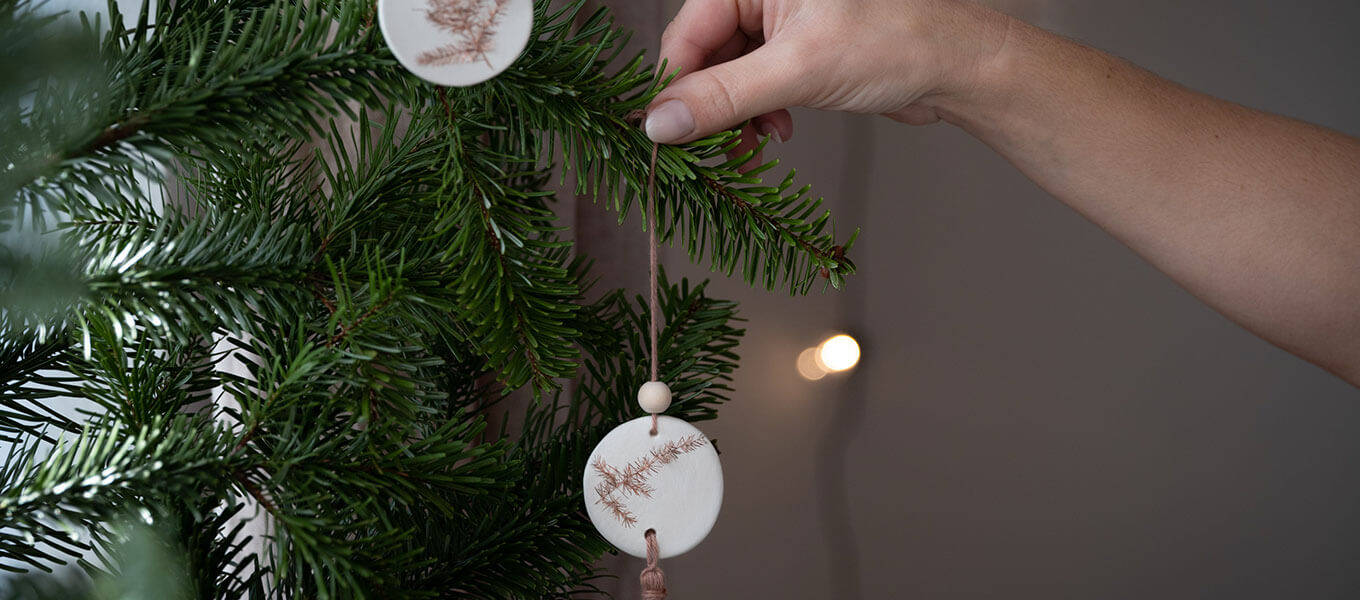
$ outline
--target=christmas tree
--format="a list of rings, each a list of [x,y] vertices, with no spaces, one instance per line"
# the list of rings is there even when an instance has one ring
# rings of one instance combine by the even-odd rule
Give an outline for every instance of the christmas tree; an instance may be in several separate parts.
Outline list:
[[[417,80],[394,61],[374,21],[372,2],[178,0],[123,16],[116,8],[78,19],[40,14],[26,1],[0,3],[0,307],[0,435],[9,449],[0,468],[0,567],[20,573],[9,593],[37,597],[476,597],[562,597],[590,591],[596,559],[611,550],[582,515],[581,478],[589,450],[611,426],[640,414],[633,397],[647,377],[647,306],[631,291],[590,290],[590,261],[576,253],[552,209],[563,187],[620,218],[644,210],[652,145],[637,126],[638,116],[668,80],[641,56],[623,57],[627,37],[603,11],[583,14],[583,0],[535,3],[532,39],[509,71],[468,88],[442,88]],[[818,200],[788,177],[772,184],[759,177],[774,164],[742,169],[750,154],[728,158],[738,134],[729,132],[682,146],[660,148],[655,172],[659,237],[715,269],[773,290],[803,293],[821,279],[838,286],[853,267]],[[704,284],[661,280],[661,376],[676,394],[669,413],[693,422],[712,418],[729,394],[740,330],[735,304],[707,296]],[[490,429],[487,419],[516,391],[528,406]],[[43,576],[76,568],[86,577]]]

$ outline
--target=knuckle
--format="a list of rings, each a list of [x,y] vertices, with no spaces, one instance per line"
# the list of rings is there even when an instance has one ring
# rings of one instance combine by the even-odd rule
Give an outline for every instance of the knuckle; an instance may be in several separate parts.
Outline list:
[[[714,119],[721,122],[713,125],[728,126],[740,117],[740,92],[728,69],[715,67],[705,71],[706,77],[703,88],[704,102],[711,107]]]
[[[660,41],[663,46],[670,45],[676,42],[678,38],[676,37],[679,35],[674,26],[674,22],[673,21],[667,25],[661,36]]]

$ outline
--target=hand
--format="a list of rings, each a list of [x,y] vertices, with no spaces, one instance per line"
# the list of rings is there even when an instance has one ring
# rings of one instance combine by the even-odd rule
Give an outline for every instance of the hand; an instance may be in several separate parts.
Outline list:
[[[1009,18],[979,6],[954,0],[688,0],[663,35],[661,53],[668,71],[679,70],[681,77],[655,99],[645,125],[649,137],[659,143],[687,142],[753,120],[744,130],[739,154],[754,146],[758,133],[786,141],[793,136],[793,122],[787,108],[795,106],[885,115],[910,124],[922,125],[938,121],[949,100],[970,93],[988,60],[999,52],[1006,38]]]

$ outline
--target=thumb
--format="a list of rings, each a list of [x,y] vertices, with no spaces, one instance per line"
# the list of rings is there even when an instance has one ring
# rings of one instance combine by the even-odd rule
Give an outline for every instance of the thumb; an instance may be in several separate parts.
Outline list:
[[[655,142],[668,144],[688,142],[735,126],[753,117],[798,104],[799,80],[804,76],[795,71],[798,63],[782,45],[767,44],[744,56],[695,72],[680,79],[657,96],[648,112],[645,127],[648,137]]]

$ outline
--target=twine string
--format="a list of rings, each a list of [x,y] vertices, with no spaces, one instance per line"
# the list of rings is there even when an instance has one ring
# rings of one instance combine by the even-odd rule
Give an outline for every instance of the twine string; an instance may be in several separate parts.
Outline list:
[[[651,155],[648,179],[648,189],[651,217],[648,224],[649,238],[649,275],[650,297],[649,301],[651,346],[650,367],[651,381],[658,381],[659,368],[658,349],[659,315],[658,286],[658,235],[656,229],[658,225],[658,205],[655,192],[655,174],[659,148],[659,144],[654,144]]]
[[[656,539],[656,533],[654,529],[648,529],[645,534],[647,557],[647,567],[641,572],[640,579],[642,592],[641,596],[642,600],[666,600],[667,596],[664,573],[659,566],[659,549]]]
[[[649,302],[650,324],[650,369],[651,381],[659,381],[659,334],[660,310],[658,296],[658,244],[659,208],[655,190],[656,167],[660,144],[653,144],[648,173],[648,209],[650,213],[647,223],[649,238]],[[642,600],[666,600],[667,596],[664,573],[659,566],[659,550],[654,529],[648,529],[644,534],[646,542],[647,565],[640,574],[641,594]],[[651,436],[657,435],[658,413],[652,413]]]
[[[659,207],[655,189],[656,168],[659,150],[659,144],[654,143],[651,155],[648,173],[648,208],[650,212],[647,224],[649,236],[649,302],[650,324],[650,381],[659,381],[659,362],[658,345],[659,329],[658,270],[658,245]],[[657,434],[658,414],[653,412],[650,434],[654,436]]]

